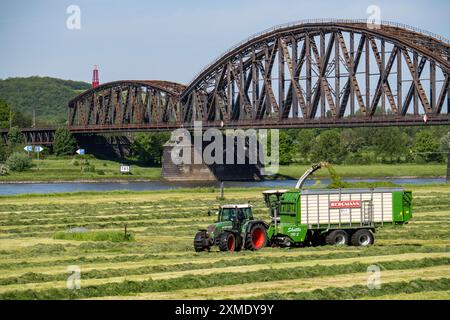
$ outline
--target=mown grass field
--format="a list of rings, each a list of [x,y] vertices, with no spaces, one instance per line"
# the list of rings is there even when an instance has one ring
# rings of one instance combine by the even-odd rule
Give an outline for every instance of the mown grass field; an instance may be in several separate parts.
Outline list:
[[[119,172],[120,164],[119,162],[97,159],[89,159],[89,163],[95,166],[95,172],[81,172],[81,166],[74,166],[72,163],[72,157],[51,157],[38,161],[35,158],[32,169],[22,172],[12,172],[8,175],[0,176],[0,182],[25,181],[79,181],[87,180],[92,181],[115,180],[157,180],[161,179],[161,168],[155,167],[145,167],[137,165],[131,165],[131,175],[124,175]],[[343,178],[359,178],[369,177],[373,178],[388,177],[444,177],[446,174],[446,164],[419,165],[413,164],[398,164],[394,165],[384,164],[374,164],[372,165],[333,165],[338,175]],[[298,179],[299,175],[309,169],[310,165],[283,165],[279,167],[279,175],[289,178]],[[315,177],[320,178],[329,178],[329,173],[325,170],[315,172]]]
[[[214,219],[205,213],[222,202],[215,199],[218,191],[209,189],[145,192],[80,193],[59,195],[0,197],[0,299],[269,299],[450,299],[450,185],[413,187],[415,217],[411,224],[401,227],[386,227],[378,232],[375,245],[367,248],[347,247],[325,247],[288,249],[266,248],[257,252],[221,253],[216,251],[209,253],[195,253],[192,244],[193,236],[198,228],[207,226]],[[54,233],[76,227],[85,227],[92,231],[122,231],[126,222],[128,231],[133,233],[135,242],[80,241],[53,239]],[[268,219],[259,189],[231,189],[225,191],[226,203],[240,203],[249,201],[254,205],[256,218]],[[381,268],[381,290],[367,289],[367,267],[375,264]],[[81,290],[67,290],[68,266],[79,265],[81,272]]]
[[[419,164],[396,164],[392,165],[386,164],[373,164],[369,165],[332,165],[338,175],[343,178],[354,178],[369,177],[373,178],[394,177],[445,177],[447,168],[445,164],[417,165]],[[290,165],[280,166],[279,174],[295,179],[298,179],[299,173],[304,172],[311,166],[308,165]],[[314,173],[314,177],[327,178],[329,177],[327,170],[320,170]]]
[[[133,180],[137,179],[154,180],[160,179],[161,169],[153,167],[145,167],[137,165],[131,165],[132,175],[120,173],[120,162],[92,158],[88,160],[91,165],[95,166],[95,172],[82,172],[82,165],[76,166],[72,164],[72,157],[61,157],[59,158],[47,158],[40,160],[33,159],[33,167],[29,170],[22,172],[10,172],[10,174],[4,176],[0,176],[0,182],[17,181],[66,181],[89,180]]]

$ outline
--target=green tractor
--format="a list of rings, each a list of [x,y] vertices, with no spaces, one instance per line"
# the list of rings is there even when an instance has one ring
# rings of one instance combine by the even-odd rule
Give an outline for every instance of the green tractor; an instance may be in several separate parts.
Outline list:
[[[253,220],[252,206],[248,204],[241,204],[239,205],[221,205],[217,213],[219,219],[215,223],[210,225],[207,229],[202,229],[197,232],[194,238],[194,247],[196,252],[205,251],[209,251],[212,246],[218,246],[221,251],[239,251],[243,248],[249,250],[258,250],[267,245],[267,231],[268,225],[264,222],[260,220]]]

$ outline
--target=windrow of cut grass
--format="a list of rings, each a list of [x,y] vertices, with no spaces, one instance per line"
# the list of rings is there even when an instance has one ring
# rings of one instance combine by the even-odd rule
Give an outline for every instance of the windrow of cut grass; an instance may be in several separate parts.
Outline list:
[[[78,290],[69,290],[66,288],[54,288],[52,283],[51,287],[41,290],[14,290],[0,293],[0,299],[70,299],[96,297],[115,295],[127,295],[148,292],[163,292],[176,290],[202,288],[242,284],[240,283],[267,282],[281,280],[310,278],[335,275],[358,273],[366,272],[367,268],[373,264],[355,263],[349,264],[325,266],[318,265],[313,268],[295,268],[277,269],[276,273],[272,269],[260,270],[259,272],[217,273],[205,275],[189,275],[161,280],[152,280],[151,277],[147,280],[137,281],[130,281],[125,278],[119,282],[105,283],[106,284],[96,283],[95,285],[83,287]],[[439,258],[437,259],[430,259],[399,261],[387,261],[382,264],[382,270],[404,270],[422,268],[427,268],[435,266],[447,266],[450,261],[448,258]],[[450,268],[447,268],[450,276]]]
[[[387,283],[378,289],[369,289],[367,285],[356,285],[348,287],[331,287],[324,289],[318,289],[308,292],[270,293],[251,297],[252,300],[325,300],[348,299],[361,299],[362,296],[366,299],[382,298],[384,296],[389,295],[389,299],[396,298],[400,298],[395,296],[401,293],[403,295],[410,295],[405,298],[413,300],[424,298],[426,293],[430,291],[431,295],[427,298],[432,298],[440,294],[436,290],[447,292],[450,288],[450,279],[443,277],[438,279],[428,280],[419,279],[415,280]],[[449,298],[449,292],[442,297]],[[413,297],[409,294],[415,294]]]

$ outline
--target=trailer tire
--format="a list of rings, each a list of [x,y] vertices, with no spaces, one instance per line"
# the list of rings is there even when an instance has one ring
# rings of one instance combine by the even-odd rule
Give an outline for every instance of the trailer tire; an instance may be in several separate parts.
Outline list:
[[[219,237],[219,247],[220,251],[224,251],[234,252],[236,247],[236,238],[234,234],[230,232],[223,232]]]
[[[351,244],[355,246],[368,246],[373,244],[374,242],[374,236],[372,232],[370,230],[366,229],[359,229],[352,235],[351,240]]]
[[[250,250],[254,250],[252,251],[258,250],[266,246],[268,242],[268,239],[266,227],[261,223],[257,223],[252,226],[251,226],[250,230],[245,236],[245,240],[244,245],[245,249]]]
[[[332,231],[327,235],[325,239],[327,244],[330,245],[348,245],[349,243],[349,236],[347,232],[343,230],[335,230],[333,231]]]
[[[198,231],[200,232],[197,232],[194,238],[194,248],[196,252],[199,252],[207,250],[209,251],[210,247],[210,246],[207,245],[208,240],[206,234],[206,232],[202,231]]]

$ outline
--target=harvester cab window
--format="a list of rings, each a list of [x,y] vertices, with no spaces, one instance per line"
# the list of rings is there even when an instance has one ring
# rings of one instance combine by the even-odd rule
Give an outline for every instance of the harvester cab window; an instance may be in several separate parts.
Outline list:
[[[295,209],[295,203],[282,203],[281,206],[280,210],[280,214],[293,215],[295,215],[296,214]]]

